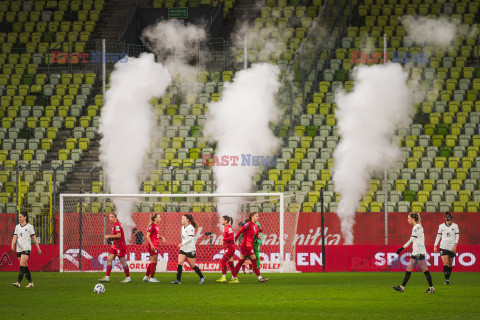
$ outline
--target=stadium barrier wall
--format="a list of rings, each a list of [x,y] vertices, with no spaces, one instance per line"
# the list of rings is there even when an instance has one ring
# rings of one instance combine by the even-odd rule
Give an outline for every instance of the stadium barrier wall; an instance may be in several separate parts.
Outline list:
[[[410,259],[411,253],[408,249],[399,255],[396,252],[400,245],[391,245],[387,246],[377,245],[342,245],[340,246],[326,246],[325,255],[325,271],[330,272],[404,272]],[[454,268],[455,272],[480,272],[480,245],[458,245],[456,258],[454,260]],[[323,268],[321,264],[322,259],[320,246],[313,246],[297,246],[296,263],[298,271],[305,272],[321,272]],[[433,272],[443,272],[443,266],[440,254],[433,252],[433,245],[426,245],[427,253],[426,258],[429,264],[429,270]]]
[[[400,271],[405,268],[404,264],[382,265],[382,259],[391,262],[397,248],[408,240],[411,230],[406,221],[407,213],[389,213],[389,246],[384,246],[384,213],[357,213],[354,229],[355,245],[343,246],[343,240],[340,230],[340,221],[335,213],[325,213],[326,266],[326,271]],[[319,263],[321,248],[320,213],[300,213],[296,234],[287,227],[286,234],[291,236],[296,247],[296,255],[285,257],[286,261],[296,261],[298,271],[315,272],[322,270]],[[480,234],[477,229],[480,224],[480,213],[455,213],[454,221],[460,226],[460,240],[458,254],[459,271],[467,271],[476,272],[480,271],[478,264],[480,257]],[[217,227],[218,219],[217,213],[192,213],[196,216],[204,215],[197,231],[197,245],[198,261],[205,271],[218,271],[220,267],[219,260],[223,254],[221,244],[221,230]],[[87,235],[82,245],[82,270],[103,270],[109,246],[103,244],[103,227],[98,230],[89,229],[83,233]],[[264,237],[261,258],[264,269],[278,269],[276,261],[279,256],[279,232],[278,213],[261,213],[259,219],[270,223],[263,223]],[[175,245],[180,239],[180,213],[163,213],[161,227],[170,229],[174,226],[178,226],[178,232],[168,233],[175,235],[173,239],[169,239],[165,245],[161,245],[158,267],[160,271],[175,271],[178,251]],[[432,248],[438,227],[444,220],[444,215],[440,213],[421,213],[422,223],[425,230],[426,243],[433,271],[440,271],[441,266]],[[34,248],[29,264],[33,271],[58,271],[59,245],[42,245],[43,256],[38,256]],[[132,271],[144,271],[148,257],[145,246],[129,246],[128,257]],[[0,271],[18,271],[18,261],[14,252],[10,251],[10,245],[0,246]],[[78,246],[73,242],[65,246],[65,258],[66,270],[78,270]],[[84,226],[102,226],[98,218],[104,219],[101,214],[83,213]],[[135,213],[134,218],[138,229],[146,233],[149,213]],[[0,225],[12,217],[5,215],[0,215]],[[78,231],[70,234],[70,239],[78,239]],[[78,221],[78,214],[73,213],[71,217],[73,222]],[[211,237],[204,236],[207,231],[214,233]],[[400,263],[407,257],[405,252],[401,257]],[[238,230],[238,222],[234,223],[234,230]],[[469,262],[468,257],[473,257],[474,263]]]
[[[32,249],[30,257],[28,261],[28,266],[31,271],[59,271],[59,245],[39,245],[42,251],[42,255],[38,255],[37,251],[34,245],[32,245]],[[9,244],[4,246],[0,246],[0,271],[19,271],[19,262],[15,252],[11,251],[11,247]]]
[[[398,256],[396,252],[399,246],[365,245],[331,245],[326,247],[326,272],[404,272],[411,253],[407,251]],[[315,245],[301,245],[297,247],[295,258],[298,272],[322,272],[321,246]],[[42,255],[38,255],[36,249],[32,250],[29,266],[31,271],[59,271],[59,245],[41,245]],[[459,245],[457,249],[457,256],[454,262],[455,272],[480,272],[480,245]],[[106,263],[109,246],[91,246],[82,251],[83,269],[90,271],[103,271]],[[135,245],[127,247],[127,255],[131,272],[144,272],[148,263],[148,254],[144,248]],[[176,271],[178,249],[173,246],[163,247],[159,255],[158,272]],[[11,251],[9,246],[0,246],[0,271],[18,271],[19,264],[15,252]],[[203,271],[220,271],[221,247],[216,245],[217,253],[207,261],[200,245],[199,248],[197,263]],[[438,253],[433,253],[433,246],[427,246],[427,259],[429,263],[429,269],[434,272],[442,272],[442,263]],[[65,257],[65,266],[70,269],[78,267],[78,249],[72,248],[66,250]],[[268,261],[271,257],[262,252],[261,256],[263,269],[274,268],[275,262]],[[278,247],[264,248],[270,249],[273,255],[278,255]],[[113,271],[122,272],[116,259]],[[186,272],[191,270],[185,265]]]
[[[10,243],[11,243],[11,238],[13,234],[16,224],[16,220],[15,222],[16,215],[14,214],[9,214],[5,213],[5,214],[1,213],[3,214],[0,214],[0,245],[6,245]]]

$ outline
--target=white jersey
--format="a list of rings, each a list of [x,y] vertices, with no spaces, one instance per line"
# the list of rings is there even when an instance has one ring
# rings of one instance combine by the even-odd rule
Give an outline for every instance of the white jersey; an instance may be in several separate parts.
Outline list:
[[[31,224],[27,223],[22,228],[21,224],[19,224],[15,227],[15,231],[14,234],[17,235],[16,246],[16,252],[31,251],[31,238],[35,233],[34,228]]]
[[[420,224],[416,224],[412,229],[412,234],[410,239],[404,246],[405,248],[409,246],[411,242],[412,244],[412,256],[418,255],[423,254],[421,255],[426,255],[425,241],[423,228]]]
[[[440,239],[439,239],[441,236],[440,249],[448,250],[451,251],[455,245],[456,244],[458,243],[459,237],[459,228],[457,224],[453,223],[449,226],[448,227],[446,223],[442,223],[439,227],[437,237],[435,242],[435,246],[437,246]]]
[[[190,224],[185,227],[186,226],[182,226],[182,247],[179,249],[187,253],[191,252],[195,252],[195,245],[196,241],[195,234],[195,228]]]

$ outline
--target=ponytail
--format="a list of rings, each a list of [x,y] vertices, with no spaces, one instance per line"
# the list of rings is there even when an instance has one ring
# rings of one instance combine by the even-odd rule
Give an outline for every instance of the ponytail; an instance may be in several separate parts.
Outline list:
[[[197,225],[195,221],[193,216],[190,214],[184,214],[184,215],[190,223],[194,228],[197,228]]]
[[[419,213],[415,212],[411,212],[409,215],[410,217],[414,219],[417,224],[421,224],[421,218]]]
[[[223,218],[224,219],[228,222],[227,223],[231,225],[232,227],[233,223],[233,218],[227,215],[224,215]]]

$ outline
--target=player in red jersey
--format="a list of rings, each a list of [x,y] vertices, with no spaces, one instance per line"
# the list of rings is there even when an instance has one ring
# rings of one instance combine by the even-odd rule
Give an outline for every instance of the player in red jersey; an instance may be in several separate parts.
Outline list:
[[[124,233],[120,222],[117,217],[116,213],[109,213],[109,219],[113,226],[112,231],[112,235],[106,235],[104,238],[107,240],[111,238],[113,242],[109,252],[107,259],[107,265],[106,276],[98,280],[102,282],[110,282],[110,274],[112,270],[112,262],[116,255],[118,257],[123,267],[126,277],[121,283],[127,283],[132,281],[129,274],[129,268],[125,258],[126,252],[127,247],[126,246]]]
[[[258,212],[254,212],[250,214],[249,218],[240,230],[235,237],[235,242],[241,234],[243,234],[243,238],[241,242],[240,247],[241,254],[240,259],[235,268],[235,275],[237,275],[241,267],[248,257],[250,260],[255,274],[257,275],[259,282],[265,282],[269,280],[268,278],[263,278],[260,273],[260,271],[257,266],[256,256],[254,250],[254,241],[255,237],[260,238],[260,233],[261,231],[256,223],[259,218]]]
[[[224,254],[221,261],[222,269],[222,277],[216,281],[221,282],[226,282],[227,262],[229,266],[232,273],[232,279],[229,283],[238,283],[237,277],[234,266],[233,257],[235,253],[235,238],[233,229],[231,225],[233,224],[233,218],[227,215],[226,215],[221,218],[221,224],[225,227],[222,235],[223,241]]]
[[[147,267],[147,271],[142,281],[147,282],[157,283],[160,282],[156,279],[154,277],[156,269],[158,254],[158,249],[161,238],[163,242],[165,242],[165,238],[159,234],[160,215],[156,213],[150,214],[150,223],[147,229],[147,235],[146,235],[148,251],[150,255],[150,263]]]

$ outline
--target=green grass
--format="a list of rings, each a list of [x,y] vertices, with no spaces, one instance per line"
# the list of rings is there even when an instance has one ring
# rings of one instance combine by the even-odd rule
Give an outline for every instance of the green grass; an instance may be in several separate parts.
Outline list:
[[[132,277],[134,282],[127,284],[120,283],[124,276],[118,273],[112,275],[111,282],[106,284],[106,294],[99,295],[93,294],[93,288],[103,274],[97,273],[33,273],[35,288],[24,288],[27,283],[25,278],[20,289],[11,285],[16,279],[16,273],[2,272],[0,276],[0,319],[158,319],[291,319],[295,318],[356,319],[480,319],[480,273],[453,273],[451,286],[443,285],[443,274],[433,273],[434,284],[437,292],[433,294],[422,293],[428,287],[425,278],[420,272],[414,272],[404,293],[395,292],[391,287],[400,283],[404,273],[359,273],[269,274],[270,282],[259,284],[254,275],[238,275],[241,283],[237,285],[216,283],[219,274],[206,274],[207,280],[203,286],[198,285],[198,277],[194,274],[184,274],[181,285],[171,285],[170,281],[174,279],[174,274],[158,274],[159,284],[141,282],[143,274],[135,273]]]

